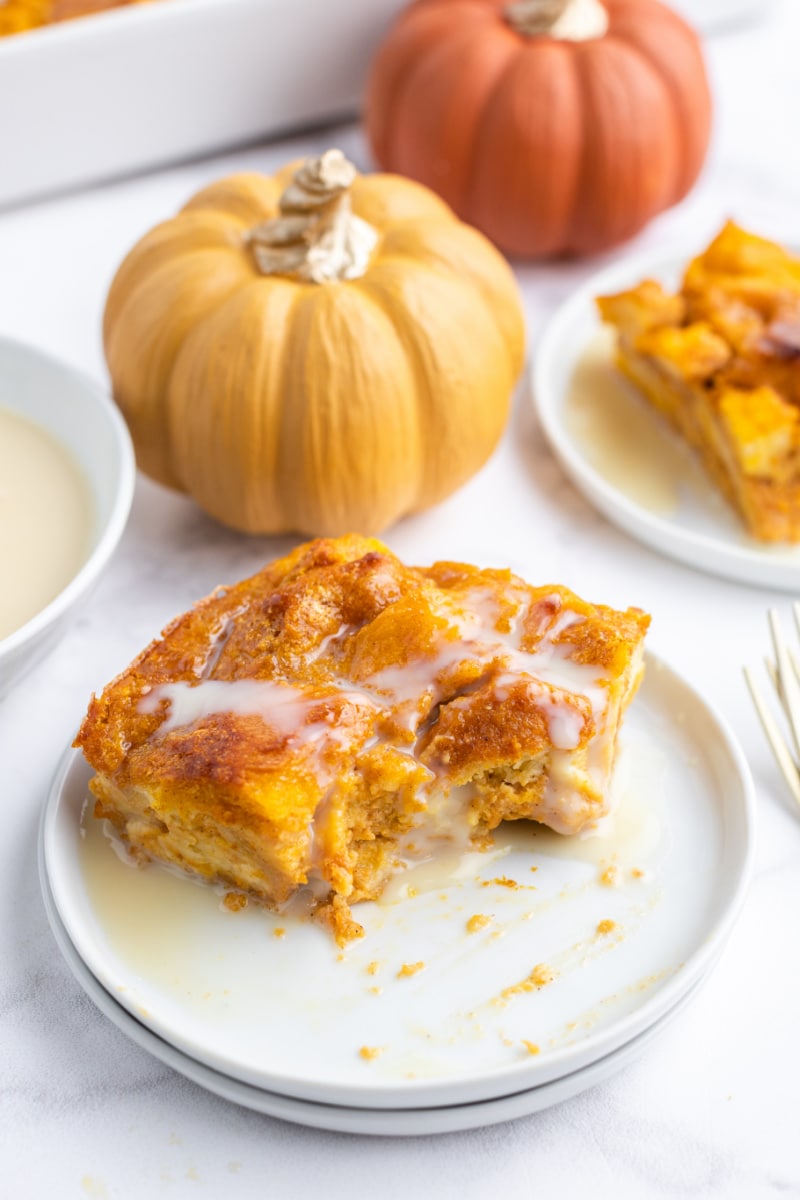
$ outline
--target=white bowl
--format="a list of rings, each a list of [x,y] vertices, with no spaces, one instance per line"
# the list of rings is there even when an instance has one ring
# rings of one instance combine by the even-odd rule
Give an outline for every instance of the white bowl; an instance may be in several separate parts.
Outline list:
[[[64,589],[48,604],[17,630],[0,640],[0,695],[6,693],[12,685],[50,650],[65,631],[112,556],[125,527],[133,495],[135,464],[130,438],[121,415],[97,383],[38,350],[14,340],[0,337],[0,405],[37,423],[63,445],[81,469],[90,489],[94,518],[89,552],[84,563]]]

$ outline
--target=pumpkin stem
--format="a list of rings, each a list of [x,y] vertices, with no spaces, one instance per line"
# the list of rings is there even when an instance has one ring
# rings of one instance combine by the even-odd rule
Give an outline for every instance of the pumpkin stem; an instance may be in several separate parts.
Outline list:
[[[606,8],[599,0],[517,0],[506,8],[505,16],[514,29],[526,36],[546,36],[562,40],[579,41],[602,37],[608,30],[609,20]]]
[[[349,190],[357,174],[356,170],[339,149],[330,149],[316,159],[307,159],[295,174],[279,200],[280,215],[255,226],[246,236],[260,273],[267,275],[281,275],[304,281],[318,283],[357,278],[364,273],[378,236],[374,229],[351,211]]]

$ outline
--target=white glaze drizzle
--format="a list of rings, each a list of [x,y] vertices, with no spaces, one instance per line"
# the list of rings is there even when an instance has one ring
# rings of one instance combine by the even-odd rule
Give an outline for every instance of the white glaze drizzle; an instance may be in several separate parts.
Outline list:
[[[216,715],[225,714],[260,718],[268,728],[299,752],[311,746],[319,759],[331,746],[342,747],[348,744],[347,731],[340,719],[342,715],[341,700],[352,706],[374,708],[368,697],[359,693],[336,690],[327,697],[310,697],[299,687],[283,681],[244,679],[227,681],[206,679],[200,683],[175,682],[158,685],[142,697],[138,706],[140,713],[155,713],[164,704],[169,709],[157,732],[159,738],[177,729],[189,727]],[[318,761],[315,767],[321,776],[328,777]],[[325,709],[332,701],[336,702],[336,710]]]
[[[194,664],[194,675],[199,681],[207,680],[212,674],[220,659],[230,637],[234,629],[237,618],[246,611],[246,605],[241,605],[226,614],[220,624],[210,635],[208,644],[203,655]]]
[[[479,678],[490,680],[496,702],[501,706],[521,683],[546,719],[551,743],[544,794],[538,815],[559,832],[572,832],[586,822],[587,778],[596,794],[599,818],[605,812],[602,802],[613,750],[613,731],[604,730],[609,697],[597,667],[573,661],[571,644],[558,642],[564,631],[584,618],[570,609],[559,609],[560,595],[552,595],[555,615],[532,652],[521,648],[528,596],[520,591],[516,612],[508,613],[488,587],[476,587],[439,607],[448,622],[434,654],[379,670],[358,683],[329,680],[330,694],[312,698],[302,688],[285,681],[246,679],[227,681],[209,679],[207,666],[198,684],[183,682],[158,685],[140,699],[139,710],[150,714],[165,705],[167,714],[153,736],[159,737],[222,713],[257,716],[299,754],[310,756],[321,789],[331,785],[331,751],[352,749],[351,732],[340,702],[372,710],[375,719],[392,713],[397,734],[370,735],[356,750],[360,753],[381,742],[415,758],[422,717],[434,706],[448,698],[447,673],[465,662],[477,662],[486,669]],[[474,793],[470,786],[450,788],[445,775],[426,769],[426,809],[406,842],[413,841],[418,856],[429,857],[448,832],[467,844],[470,830],[465,816]],[[576,767],[573,755],[585,732],[585,717],[561,692],[582,695],[589,701],[596,728],[585,771]],[[319,662],[334,645],[353,633],[352,626],[342,625],[307,656],[308,664]],[[212,652],[216,661],[229,629],[227,624],[215,633]],[[467,704],[468,694],[449,699],[451,705]],[[502,612],[510,627],[502,632],[496,627]],[[323,711],[334,701],[337,711]]]
[[[533,652],[520,649],[526,608],[521,607],[511,620],[508,633],[500,633],[496,626],[500,614],[496,598],[488,589],[476,588],[469,592],[468,607],[451,606],[449,630],[443,634],[436,655],[405,664],[384,668],[362,683],[368,695],[385,696],[394,705],[408,704],[427,692],[436,704],[445,698],[442,678],[448,670],[466,662],[476,661],[497,668],[493,686],[496,699],[501,703],[507,698],[511,686],[525,680],[541,706],[553,745],[565,749],[573,749],[579,744],[584,722],[573,706],[560,701],[544,684],[557,689],[586,696],[596,720],[605,709],[606,691],[594,666],[578,663],[570,658],[570,646],[556,641],[565,630],[583,618],[568,609],[560,612]]]

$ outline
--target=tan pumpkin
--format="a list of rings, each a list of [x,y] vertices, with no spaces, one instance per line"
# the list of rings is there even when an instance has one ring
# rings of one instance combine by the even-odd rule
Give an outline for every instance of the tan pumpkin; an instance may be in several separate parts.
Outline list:
[[[678,15],[657,0],[418,0],[400,15],[379,51],[371,74],[366,103],[367,128],[376,160],[382,168],[403,173],[435,189],[463,219],[478,227],[506,252],[523,258],[595,253],[631,237],[658,213],[679,201],[694,183],[704,160],[710,134],[711,100],[698,37]]]
[[[106,306],[103,339],[115,397],[127,420],[142,470],[161,483],[188,492],[214,517],[241,530],[336,535],[351,530],[376,532],[406,513],[434,504],[456,489],[484,463],[501,435],[524,350],[523,316],[513,276],[504,260],[483,236],[458,221],[440,199],[416,183],[386,175],[359,176],[340,152],[333,151],[271,177],[249,174],[224,179],[196,195],[177,217],[155,228],[130,252],[113,281]]]

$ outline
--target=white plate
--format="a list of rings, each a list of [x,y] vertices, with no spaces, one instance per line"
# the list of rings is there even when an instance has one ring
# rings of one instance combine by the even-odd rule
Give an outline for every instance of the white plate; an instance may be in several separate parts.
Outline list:
[[[636,1059],[692,999],[705,981],[705,975],[669,1009],[666,1014],[642,1033],[617,1050],[576,1072],[535,1088],[493,1100],[435,1108],[391,1110],[335,1106],[301,1100],[256,1088],[213,1070],[176,1049],[137,1020],[102,987],[75,949],[58,915],[43,867],[40,841],[40,872],[45,906],[54,937],[77,981],[106,1017],[137,1044],[187,1078],[220,1097],[256,1111],[294,1123],[332,1131],[385,1136],[419,1136],[453,1132],[491,1125],[534,1113],[571,1098],[606,1079]]]
[[[568,475],[589,500],[614,523],[655,550],[702,570],[760,587],[800,590],[800,546],[766,545],[747,535],[736,515],[705,476],[693,453],[626,380],[619,376],[619,418],[627,416],[631,451],[645,458],[659,492],[658,512],[620,472],[620,460],[597,458],[598,445],[575,429],[575,412],[570,397],[570,382],[580,357],[602,326],[593,304],[596,296],[626,289],[647,278],[657,278],[669,286],[676,286],[686,265],[699,249],[695,246],[681,253],[634,255],[592,277],[559,309],[546,329],[533,362],[532,381],[534,399],[545,434]],[[671,488],[673,502],[663,505],[663,496]],[[626,437],[624,420],[614,432]],[[654,454],[647,454],[647,442],[652,442]]]
[[[80,836],[89,769],[71,752],[59,768],[47,805],[43,829],[45,866],[59,914],[81,957],[107,990],[145,1025],[195,1060],[254,1086],[307,1100],[360,1107],[401,1108],[467,1103],[517,1092],[552,1081],[610,1053],[658,1021],[702,975],[727,934],[741,900],[752,854],[753,797],[748,768],[723,722],[687,684],[651,655],[643,687],[627,717],[624,754],[616,784],[621,805],[615,828],[604,838],[572,840],[518,826],[493,853],[465,857],[457,880],[411,878],[420,892],[399,902],[358,906],[367,936],[341,953],[322,929],[252,907],[235,915],[223,910],[214,891],[155,868],[139,871],[118,860],[91,818],[84,838]],[[543,962],[554,968],[555,980],[539,989],[508,992]],[[474,914],[494,914],[490,926],[469,934],[465,923]],[[615,860],[620,886],[604,886],[601,876]],[[413,976],[397,977],[404,964],[427,964]],[[375,1059],[360,1057],[360,1047],[381,1048]],[[506,876],[525,885],[515,890],[495,881]],[[617,923],[609,934],[596,931],[604,919]],[[540,1054],[529,1054],[524,1041],[540,1046]]]

